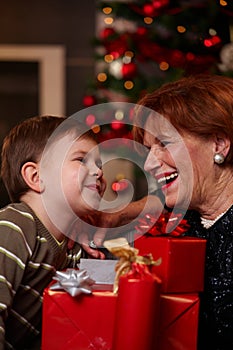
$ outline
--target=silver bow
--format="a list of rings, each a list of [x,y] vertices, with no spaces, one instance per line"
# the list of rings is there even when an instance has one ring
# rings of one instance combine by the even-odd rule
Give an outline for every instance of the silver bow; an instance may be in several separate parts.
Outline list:
[[[92,287],[91,287],[95,282],[94,280],[89,277],[86,270],[78,270],[72,269],[70,268],[63,272],[64,271],[56,271],[56,275],[52,278],[58,282],[54,284],[49,288],[52,290],[60,290],[62,289],[69,293],[72,297],[74,297],[82,293],[87,294],[91,294],[92,292]]]

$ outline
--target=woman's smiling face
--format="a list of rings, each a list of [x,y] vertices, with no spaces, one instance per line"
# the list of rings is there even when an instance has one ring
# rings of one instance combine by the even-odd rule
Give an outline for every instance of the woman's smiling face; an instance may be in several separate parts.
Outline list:
[[[186,210],[189,208],[198,208],[200,204],[208,194],[211,188],[211,182],[213,178],[213,143],[211,140],[200,138],[186,132],[182,132],[182,138],[166,118],[155,118],[153,115],[148,117],[145,128],[143,143],[149,151],[144,167],[157,181],[165,196],[166,205],[171,208],[178,207]]]

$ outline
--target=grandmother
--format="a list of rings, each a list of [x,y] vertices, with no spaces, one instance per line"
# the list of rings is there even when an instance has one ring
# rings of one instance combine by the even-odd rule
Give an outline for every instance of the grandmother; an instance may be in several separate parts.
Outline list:
[[[144,167],[157,181],[163,192],[166,204],[172,210],[179,208],[184,211],[188,210],[187,215],[191,227],[187,234],[193,236],[207,239],[207,245],[205,275],[205,287],[201,300],[199,336],[199,345],[198,350],[228,350],[233,349],[233,79],[226,77],[214,75],[196,75],[163,85],[161,88],[143,97],[138,103],[139,107],[135,119],[135,126],[133,131],[135,140],[144,145],[147,151],[147,155]]]

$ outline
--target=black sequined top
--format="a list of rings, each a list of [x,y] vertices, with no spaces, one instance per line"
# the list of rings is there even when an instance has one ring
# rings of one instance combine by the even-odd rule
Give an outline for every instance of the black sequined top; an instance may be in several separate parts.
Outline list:
[[[191,211],[187,214],[187,218],[192,227],[186,235],[198,237],[207,239],[206,261],[205,272],[205,285],[204,292],[200,296],[201,300],[199,330],[199,343],[198,350],[233,350],[233,206],[211,227],[205,230],[200,221],[200,217],[198,213]]]

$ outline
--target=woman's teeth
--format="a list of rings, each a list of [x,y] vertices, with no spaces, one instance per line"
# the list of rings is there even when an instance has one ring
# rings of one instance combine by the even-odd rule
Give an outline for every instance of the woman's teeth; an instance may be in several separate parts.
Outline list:
[[[168,183],[174,180],[174,178],[178,177],[178,173],[177,172],[170,174],[170,175],[159,178],[158,181],[159,184],[165,182],[163,183]]]

